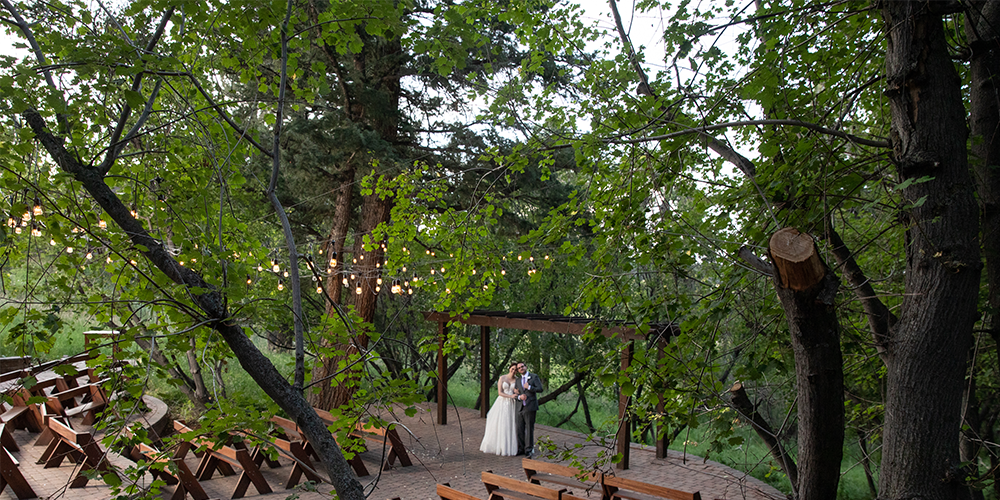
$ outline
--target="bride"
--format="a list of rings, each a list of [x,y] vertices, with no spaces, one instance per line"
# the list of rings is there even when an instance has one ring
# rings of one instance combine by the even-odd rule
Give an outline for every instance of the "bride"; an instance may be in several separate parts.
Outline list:
[[[517,443],[515,419],[516,415],[516,403],[515,374],[517,363],[513,363],[509,368],[508,374],[501,376],[498,381],[497,386],[499,394],[488,413],[484,437],[480,448],[481,452],[505,456],[514,456],[517,452]]]

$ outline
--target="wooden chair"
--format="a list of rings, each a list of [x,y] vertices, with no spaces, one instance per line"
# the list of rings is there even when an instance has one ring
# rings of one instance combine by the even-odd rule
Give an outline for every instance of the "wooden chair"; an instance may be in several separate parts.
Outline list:
[[[437,485],[437,493],[441,500],[480,500],[479,498],[452,488],[447,483]]]
[[[502,476],[488,472],[482,472],[481,478],[489,496],[488,500],[561,500],[566,488],[559,490],[548,488],[528,482]]]
[[[37,498],[37,496],[20,471],[18,467],[19,463],[11,454],[9,444],[13,442],[15,452],[18,448],[5,424],[0,424],[0,443],[2,443],[0,451],[0,493],[9,485],[13,494],[20,500]]]
[[[525,458],[522,462],[522,466],[529,482],[536,484],[551,483],[566,487],[579,496],[590,496],[591,491],[597,492],[595,496],[603,496],[603,491],[601,485],[602,474],[598,472],[591,472],[584,475],[578,469],[558,464]]]
[[[700,492],[691,493],[630,479],[605,475],[602,482],[605,498],[609,500],[619,499],[634,500],[645,500],[651,497],[672,500],[701,500]]]
[[[273,493],[259,469],[265,458],[262,450],[258,447],[251,451],[241,442],[229,444],[216,444],[201,436],[197,436],[189,442],[203,452],[195,477],[200,481],[209,480],[216,471],[226,476],[235,474],[234,466],[243,470],[230,498],[242,498],[252,483],[259,494]],[[195,432],[182,423],[175,421],[174,426],[178,432],[188,433]]]
[[[90,481],[83,472],[94,469],[104,473],[117,474],[109,468],[103,452],[91,433],[77,431],[73,429],[59,417],[52,416],[47,419],[48,428],[52,431],[53,439],[43,454],[44,462],[44,468],[58,467],[64,458],[68,456],[81,465],[80,470],[70,484],[70,488],[82,488]]]

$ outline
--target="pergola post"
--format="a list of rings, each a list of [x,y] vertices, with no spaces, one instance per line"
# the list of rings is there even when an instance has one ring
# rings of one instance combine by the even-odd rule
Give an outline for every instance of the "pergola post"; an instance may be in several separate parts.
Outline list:
[[[480,335],[481,355],[481,371],[480,375],[481,383],[481,397],[480,408],[481,418],[486,418],[489,410],[489,400],[491,383],[490,378],[490,332],[489,327],[485,325],[481,327]]]
[[[655,424],[656,434],[656,458],[661,459],[666,458],[668,448],[666,419],[661,419]],[[667,338],[661,335],[657,342],[657,349],[656,366],[659,370],[659,365],[664,356],[664,352],[667,342]],[[665,395],[664,387],[661,386],[656,388],[660,393],[659,402],[656,407],[657,413],[662,416],[665,412]]]
[[[437,390],[438,425],[447,425],[447,370],[446,357],[444,351],[445,343],[447,335],[447,329],[446,322],[440,320],[439,325],[439,335],[438,366],[437,373],[438,377]]]
[[[616,468],[620,470],[627,470],[629,467],[630,443],[631,433],[631,423],[627,413],[627,408],[628,398],[619,388],[619,425],[617,437],[617,451],[622,457],[620,462],[616,464]],[[621,353],[621,367],[622,373],[627,372],[631,361],[634,345],[634,341],[629,341],[623,347]]]

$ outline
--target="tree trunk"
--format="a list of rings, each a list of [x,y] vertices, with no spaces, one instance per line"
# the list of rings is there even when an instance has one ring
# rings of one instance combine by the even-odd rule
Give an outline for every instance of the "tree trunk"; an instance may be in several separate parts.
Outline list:
[[[959,471],[959,433],[967,355],[976,316],[977,294],[981,267],[979,251],[979,218],[966,153],[967,127],[960,80],[949,54],[941,14],[930,10],[949,4],[919,1],[887,1],[880,4],[887,31],[886,81],[891,117],[892,160],[897,164],[900,182],[913,181],[901,190],[906,233],[906,258],[905,290],[898,322],[888,342],[884,431],[879,491],[883,499],[955,499],[964,493]]]
[[[798,404],[798,482],[796,490],[800,499],[836,499],[843,451],[844,430],[843,363],[839,340],[839,325],[833,305],[833,300],[839,287],[839,281],[820,258],[811,236],[803,234],[792,228],[785,228],[775,233],[770,240],[769,247],[775,270],[774,280],[777,293],[788,321],[795,361]]]
[[[971,52],[970,67],[970,112],[969,121],[973,137],[971,148],[978,198],[982,214],[981,244],[986,267],[987,301],[984,323],[995,343],[1000,345],[1000,173],[996,170],[1000,162],[1000,99],[1000,28],[1000,3],[988,1],[972,1],[968,6],[965,30]],[[996,421],[996,405],[988,405],[983,410],[981,419],[974,378],[970,377],[966,391],[966,422],[980,440],[991,440],[993,429],[992,424],[982,425],[983,421]],[[980,472],[975,464],[981,447],[973,443],[971,437],[963,431],[959,458],[970,465],[970,472],[978,476]],[[970,498],[983,499],[983,492],[970,486]]]

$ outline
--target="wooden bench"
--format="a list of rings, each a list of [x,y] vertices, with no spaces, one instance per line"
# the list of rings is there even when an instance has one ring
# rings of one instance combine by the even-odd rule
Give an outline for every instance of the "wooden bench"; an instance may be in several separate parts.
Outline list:
[[[650,498],[656,498],[674,500],[701,500],[700,492],[691,493],[620,477],[604,475],[602,482],[605,498],[609,500],[619,499],[632,500],[646,500]]]
[[[357,442],[343,443],[338,440],[338,444],[344,452],[353,456],[348,461],[355,473],[359,477],[364,477],[370,475],[360,456],[360,452],[364,451],[362,442],[362,450],[355,449]],[[319,460],[320,458],[307,438],[299,429],[298,426],[289,420],[281,417],[273,417],[272,422],[277,418],[295,427],[285,427],[287,433],[294,431],[304,443],[306,454]],[[334,420],[331,414],[323,410],[316,409],[317,413],[323,421],[329,424],[333,424]],[[354,436],[358,439],[362,438]]]
[[[83,415],[83,425],[92,425],[96,420],[97,415],[107,407],[107,399],[103,390],[100,386],[100,382],[78,386],[50,394],[47,398],[47,404],[55,413],[69,418]],[[81,398],[80,402],[75,401],[77,397]]]
[[[369,423],[357,422],[354,430],[349,434],[356,438],[375,442],[382,446],[389,445],[389,450],[383,464],[382,471],[394,465],[396,459],[399,459],[401,466],[412,466],[412,462],[403,442],[394,428],[379,428]],[[314,408],[320,418],[328,424],[335,424],[336,420],[330,412],[318,408]]]
[[[42,432],[42,423],[35,412],[33,412],[24,399],[15,395],[11,395],[14,403],[9,409],[6,404],[0,403],[0,423],[10,424],[12,428],[19,429],[26,429],[32,432]],[[11,451],[18,451],[14,449]]]
[[[558,464],[525,458],[522,461],[522,466],[529,482],[540,485],[542,482],[551,483],[566,487],[579,496],[590,496],[591,491],[599,492],[595,496],[602,495],[601,480],[603,475],[598,472],[581,473],[579,469]]]
[[[203,452],[195,477],[200,481],[211,479],[212,475],[217,471],[226,476],[235,474],[233,466],[240,468],[241,472],[237,483],[230,498],[242,498],[252,483],[259,494],[267,494],[273,492],[261,473],[259,468],[265,458],[262,450],[258,447],[251,451],[241,442],[236,442],[229,444],[217,444],[201,436],[196,436],[188,442]],[[179,421],[174,421],[174,427],[177,432],[184,433],[195,432]]]
[[[562,500],[565,489],[556,490],[531,483],[483,471],[481,478],[489,496],[488,500]]]
[[[2,443],[0,451],[0,493],[9,485],[14,495],[20,500],[36,498],[38,497],[23,476],[18,467],[19,463],[10,453],[11,450],[16,451],[18,448],[5,424],[0,424],[0,443]],[[13,443],[14,447],[10,448],[9,443]]]
[[[479,498],[452,488],[447,482],[443,484],[437,484],[437,493],[441,500],[480,500]]]
[[[189,493],[194,500],[207,500],[209,497],[200,483],[187,465],[184,460],[188,452],[192,449],[193,444],[182,440],[170,453],[162,452],[153,446],[142,443],[132,448],[129,454],[131,459],[136,462],[144,460],[151,465],[150,472],[155,479],[161,479],[169,485],[178,485],[169,500],[183,500]]]
[[[290,489],[297,485],[303,474],[311,481],[322,482],[322,478],[317,475],[314,466],[309,457],[308,443],[302,435],[295,423],[282,417],[274,416],[271,420],[275,427],[275,432],[272,443],[275,447],[291,455],[293,465],[286,482],[286,489]],[[368,470],[364,469],[366,476]],[[360,467],[364,468],[363,462]],[[354,468],[357,474],[357,467]]]
[[[109,466],[103,452],[97,442],[89,432],[80,432],[73,429],[59,417],[53,416],[47,419],[48,428],[52,431],[53,439],[43,454],[44,462],[44,468],[58,467],[66,456],[70,456],[76,462],[81,464],[80,470],[70,484],[70,488],[82,488],[90,481],[84,471],[95,469],[105,474],[117,475]]]

